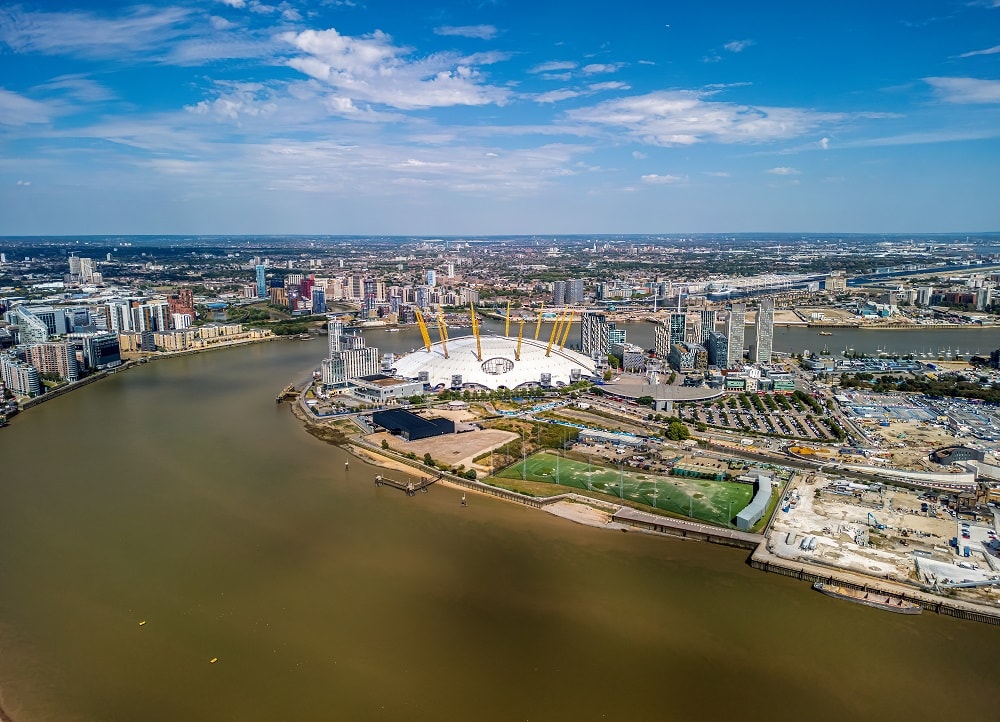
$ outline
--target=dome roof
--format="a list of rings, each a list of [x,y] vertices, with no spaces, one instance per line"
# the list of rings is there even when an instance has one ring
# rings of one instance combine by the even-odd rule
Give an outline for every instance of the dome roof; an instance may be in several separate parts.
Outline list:
[[[545,354],[548,342],[524,338],[521,343],[520,360],[515,360],[517,338],[487,335],[480,337],[482,349],[482,361],[478,361],[475,337],[470,335],[447,340],[448,359],[445,355],[441,342],[432,345],[430,351],[420,349],[395,360],[395,374],[405,378],[418,379],[421,371],[427,371],[430,386],[452,386],[453,376],[461,376],[462,385],[472,384],[493,390],[501,387],[512,388],[540,383],[544,374],[550,374],[550,385],[568,385],[579,377],[587,378],[596,374],[593,360],[582,354],[553,346],[547,358]]]

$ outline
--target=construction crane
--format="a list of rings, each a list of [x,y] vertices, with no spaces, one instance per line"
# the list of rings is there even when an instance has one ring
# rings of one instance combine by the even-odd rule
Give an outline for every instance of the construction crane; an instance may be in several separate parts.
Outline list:
[[[443,354],[445,359],[449,357],[447,349],[447,342],[448,338],[447,333],[447,328],[443,318],[443,314],[438,312],[437,318],[437,322]]]
[[[512,301],[508,300],[506,309],[505,324],[505,337],[509,337],[510,333],[509,331],[510,323],[510,316],[511,302]]]
[[[534,334],[534,340],[538,340],[539,337],[543,314],[544,304],[538,308],[536,326]]]
[[[477,360],[482,361],[482,353],[478,322],[477,316],[473,305],[470,301],[470,309],[472,330],[476,341],[477,353]]]
[[[523,330],[525,323],[524,317],[521,317],[519,325],[519,331],[517,344],[515,352],[515,361],[520,361],[520,353],[521,345],[523,334]]]
[[[419,307],[414,306],[416,318],[426,350],[430,353],[431,347],[431,343],[429,333],[425,322]]]
[[[868,525],[873,527],[878,530],[885,530],[887,525],[879,523],[875,516],[869,511],[867,521]]]
[[[566,320],[565,327],[562,337],[560,345],[560,349],[564,349],[568,339],[569,333],[571,329],[573,316],[574,315],[572,311],[570,311]]]

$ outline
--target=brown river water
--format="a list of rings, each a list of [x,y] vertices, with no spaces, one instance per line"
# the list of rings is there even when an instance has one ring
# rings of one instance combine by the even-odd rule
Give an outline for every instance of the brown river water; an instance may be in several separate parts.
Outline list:
[[[438,487],[412,498],[372,483],[377,469],[354,459],[308,435],[274,395],[288,382],[310,373],[324,354],[325,340],[286,341],[151,362],[33,408],[0,431],[0,701],[14,722],[412,720],[843,719],[991,719],[997,711],[1000,629],[929,614],[909,618],[823,597],[801,582],[749,569],[745,552],[704,544],[588,528],[536,511],[471,494],[465,508],[459,491]]]

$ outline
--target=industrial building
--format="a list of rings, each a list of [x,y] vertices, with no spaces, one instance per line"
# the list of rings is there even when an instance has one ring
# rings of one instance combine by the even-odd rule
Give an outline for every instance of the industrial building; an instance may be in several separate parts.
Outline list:
[[[420,439],[455,433],[455,421],[443,418],[427,419],[405,410],[399,409],[379,411],[372,413],[372,422],[394,435],[400,436],[404,441],[414,441]]]

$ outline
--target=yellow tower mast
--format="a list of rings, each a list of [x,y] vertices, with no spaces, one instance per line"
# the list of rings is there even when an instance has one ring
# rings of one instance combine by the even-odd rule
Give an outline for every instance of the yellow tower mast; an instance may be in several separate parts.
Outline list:
[[[439,312],[437,316],[437,322],[442,349],[445,359],[448,359],[447,342],[448,338],[447,334],[446,325],[443,319],[443,314]]]
[[[550,336],[545,355],[547,357],[549,356],[553,344],[556,338],[558,337],[562,327],[563,314],[559,316],[553,326]]]
[[[536,328],[534,334],[534,340],[538,340],[542,321],[542,317],[544,306],[544,304],[538,308],[537,317]]]
[[[477,359],[482,363],[482,354],[480,337],[479,332],[478,321],[474,307],[474,306],[470,301],[471,324],[477,347]]]
[[[574,313],[571,310],[568,317],[566,321],[565,327],[561,341],[560,345],[560,349],[565,348],[571,328]]]
[[[508,300],[506,309],[505,326],[505,337],[509,337],[510,333],[509,329],[510,323],[510,314],[511,302],[512,301]]]
[[[415,306],[414,308],[417,321],[426,350],[430,353],[431,343],[429,333],[422,314],[419,308]]]
[[[518,340],[515,352],[515,361],[520,361],[520,354],[521,344],[523,336],[523,330],[525,323],[523,316],[520,320]]]

